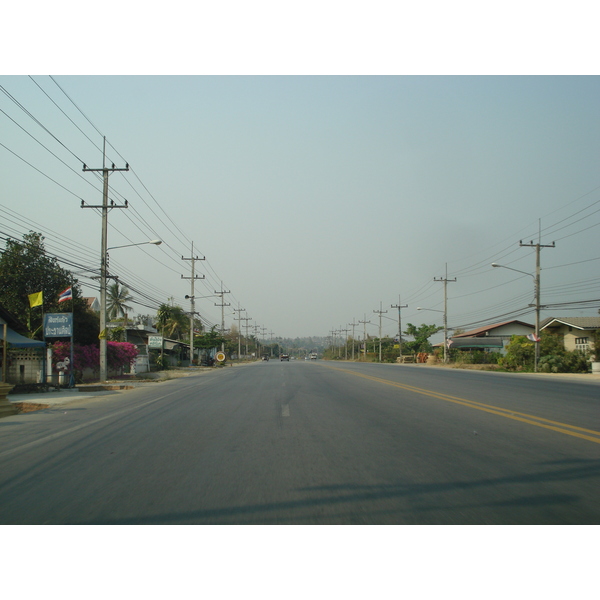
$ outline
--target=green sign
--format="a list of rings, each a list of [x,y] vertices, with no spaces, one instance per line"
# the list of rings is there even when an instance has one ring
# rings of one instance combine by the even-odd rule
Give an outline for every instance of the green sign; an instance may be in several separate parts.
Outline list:
[[[161,349],[163,345],[163,340],[162,336],[148,336],[148,347],[151,348],[156,348]]]

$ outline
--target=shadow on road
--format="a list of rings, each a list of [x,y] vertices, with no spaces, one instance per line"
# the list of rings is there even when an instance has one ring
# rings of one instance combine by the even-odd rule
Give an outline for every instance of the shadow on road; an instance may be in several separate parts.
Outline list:
[[[551,468],[529,474],[471,481],[456,481],[445,483],[405,483],[370,485],[356,483],[306,487],[294,489],[290,493],[300,493],[303,497],[296,500],[219,507],[126,518],[95,520],[92,524],[240,524],[315,522],[320,523],[426,523],[477,523],[584,524],[597,523],[600,519],[600,510],[579,512],[580,495],[565,493],[544,493],[524,495],[522,489],[514,488],[514,497],[482,500],[464,503],[465,498],[475,499],[477,490],[490,489],[508,485],[537,484],[595,478],[600,475],[600,460],[571,460],[539,464]],[[466,509],[488,516],[473,520],[465,516]],[[431,518],[421,519],[418,515],[427,512],[436,514]],[[353,505],[351,512],[341,513],[339,508]],[[510,492],[503,488],[502,497],[510,496]],[[488,509],[509,509],[505,511],[494,512]],[[326,511],[312,512],[316,507]]]

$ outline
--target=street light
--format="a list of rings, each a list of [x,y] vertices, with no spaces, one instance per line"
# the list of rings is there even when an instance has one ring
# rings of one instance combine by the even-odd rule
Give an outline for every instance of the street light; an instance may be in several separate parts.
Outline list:
[[[154,240],[145,242],[105,248],[102,256],[101,273],[100,281],[101,285],[100,292],[101,297],[100,322],[100,381],[103,382],[107,380],[107,333],[106,329],[107,305],[107,284],[108,274],[107,270],[108,260],[108,251],[114,249],[126,247],[143,245],[148,244],[159,245],[163,242],[160,240]],[[103,246],[105,246],[105,236],[103,236]]]
[[[158,245],[162,244],[162,240],[151,240],[153,241],[149,241],[138,243],[124,245],[112,247],[107,248],[107,251],[110,250],[114,249],[127,247],[144,245],[147,244]]]
[[[417,307],[417,310],[424,310],[428,311],[439,312],[444,315],[443,319],[444,327],[444,363],[447,363],[447,310],[441,310],[419,307]]]
[[[535,338],[534,342],[535,346],[534,367],[534,372],[538,372],[538,365],[540,353],[540,338],[539,334],[540,318],[540,311],[541,307],[540,302],[540,273],[539,264],[536,271],[536,275],[510,267],[495,263],[491,263],[492,267],[509,269],[532,277],[534,281],[535,305]]]

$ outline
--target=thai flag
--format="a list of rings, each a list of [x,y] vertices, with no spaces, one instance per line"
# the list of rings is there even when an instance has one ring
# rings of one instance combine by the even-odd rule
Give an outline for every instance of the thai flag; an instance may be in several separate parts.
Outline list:
[[[538,342],[542,339],[534,334],[536,333],[532,333],[527,335],[527,338],[531,341],[536,342]]]
[[[71,300],[73,299],[72,292],[72,287],[67,287],[64,291],[60,293],[58,301],[60,303],[67,300]]]

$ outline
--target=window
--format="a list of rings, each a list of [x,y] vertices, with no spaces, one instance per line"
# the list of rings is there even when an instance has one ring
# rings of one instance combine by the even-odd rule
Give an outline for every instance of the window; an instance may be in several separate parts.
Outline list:
[[[575,339],[575,344],[576,350],[580,350],[585,351],[589,350],[589,338],[587,337],[580,337]]]

